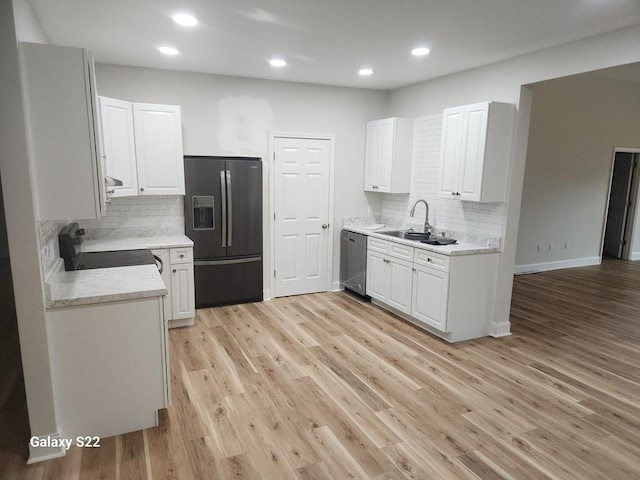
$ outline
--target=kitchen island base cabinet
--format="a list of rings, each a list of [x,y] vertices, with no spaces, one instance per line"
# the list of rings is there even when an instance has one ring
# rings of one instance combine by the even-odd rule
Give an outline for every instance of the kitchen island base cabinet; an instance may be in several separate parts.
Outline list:
[[[157,410],[170,405],[170,382],[168,358],[168,336],[164,320],[161,296],[140,299],[47,310],[47,315],[53,384],[57,419],[61,437],[93,436],[106,437],[157,426]]]

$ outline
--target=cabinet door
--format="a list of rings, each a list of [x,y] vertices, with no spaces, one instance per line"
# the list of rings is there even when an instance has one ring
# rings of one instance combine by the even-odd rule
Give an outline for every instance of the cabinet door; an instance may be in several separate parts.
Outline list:
[[[389,295],[389,288],[388,261],[386,257],[376,253],[368,253],[367,258],[367,267],[366,290],[367,295],[386,303]]]
[[[35,205],[37,220],[83,219],[97,219],[104,213],[104,181],[98,148],[97,108],[93,62],[90,52],[83,49],[21,42],[20,47],[22,58],[23,87],[25,95],[25,120],[29,123],[28,138],[33,158],[33,172],[34,189],[37,193]]]
[[[446,198],[457,198],[458,190],[458,183],[459,165],[461,158],[463,132],[464,114],[464,107],[457,107],[453,108],[445,109],[443,116],[443,123],[440,164],[439,187],[439,196]]]
[[[481,103],[479,104],[469,105],[464,108],[464,121],[462,145],[462,152],[460,164],[460,170],[458,174],[459,182],[458,190],[461,200],[476,201],[480,200],[483,178],[485,155],[485,148],[486,144],[489,103]]]
[[[392,185],[392,178],[394,162],[395,127],[396,123],[395,118],[391,118],[380,121],[380,155],[378,179],[378,189],[375,191],[386,192],[390,192]]]
[[[171,273],[172,313],[172,320],[190,318],[195,316],[194,271],[192,262],[188,264],[177,264],[171,265]]]
[[[168,291],[167,295],[163,297],[164,315],[165,321],[173,320],[172,293],[172,276],[170,250],[168,249],[161,249],[157,250],[152,250],[152,253],[157,256],[162,260],[163,268],[161,275],[161,277]]]
[[[410,315],[411,311],[412,285],[412,263],[396,259],[392,259],[388,265],[389,289],[387,304],[403,313]]]
[[[106,175],[122,181],[123,186],[113,186],[106,188],[111,197],[138,196],[138,184],[134,135],[133,114],[133,108],[130,102],[104,97],[99,97],[99,101],[102,135],[103,155]]]
[[[382,126],[379,121],[367,122],[366,133],[365,160],[365,176],[364,191],[379,191],[380,175],[380,167],[382,151],[381,148]]]
[[[139,193],[141,195],[185,195],[183,154],[180,107],[171,105],[143,104],[133,103],[134,115],[135,139]]]
[[[413,292],[412,299],[411,316],[424,323],[443,332],[447,332],[447,314],[449,279],[449,274],[430,268],[416,265],[413,274]]]

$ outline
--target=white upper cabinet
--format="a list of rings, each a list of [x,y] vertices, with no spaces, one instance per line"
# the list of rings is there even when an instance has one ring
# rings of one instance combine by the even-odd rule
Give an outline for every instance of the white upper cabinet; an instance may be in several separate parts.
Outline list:
[[[107,187],[107,194],[112,197],[133,196],[138,195],[138,179],[136,162],[135,141],[133,119],[133,107],[130,102],[104,97],[99,97],[100,114],[101,122],[103,155],[106,175],[122,181],[123,186]]]
[[[104,180],[101,157],[98,153],[98,125],[94,67],[90,52],[78,48],[62,47],[40,44],[20,43],[22,84],[25,95],[25,110],[34,184],[36,216],[40,220],[89,219],[100,218],[105,212]]]
[[[444,109],[439,184],[439,193],[440,197],[487,203],[505,202],[515,116],[515,105],[493,102],[486,102],[476,104]]]
[[[366,129],[365,172],[364,191],[392,193],[409,193],[410,189],[413,133],[413,120],[396,117],[368,122]]]
[[[160,195],[184,195],[185,189],[180,107],[172,105],[164,105],[133,103],[100,96],[100,114],[102,122],[102,136],[106,174],[123,182],[122,186],[108,187],[108,192],[113,196]]]
[[[138,173],[139,195],[184,195],[185,191],[183,151],[181,127],[181,114],[179,106],[146,104],[134,103],[133,108],[135,132],[135,139]]]

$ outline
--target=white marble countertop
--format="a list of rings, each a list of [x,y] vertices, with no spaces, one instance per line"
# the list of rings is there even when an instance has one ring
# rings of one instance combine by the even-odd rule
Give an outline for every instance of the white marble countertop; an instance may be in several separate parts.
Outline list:
[[[82,252],[114,251],[119,250],[148,249],[180,248],[193,246],[193,241],[185,235],[176,234],[172,235],[167,235],[147,237],[89,240],[84,241],[81,248]]]
[[[403,239],[382,234],[380,232],[398,230],[393,228],[385,228],[378,230],[371,230],[358,226],[344,226],[343,229],[356,233],[358,233],[373,237],[406,245],[425,250],[450,256],[467,255],[493,253],[500,252],[499,248],[482,246],[466,243],[459,243],[447,245],[432,245],[419,242],[420,241]]]
[[[56,308],[118,301],[166,295],[168,292],[160,275],[156,265],[143,265],[122,267],[59,272],[52,277],[47,284],[48,290],[48,308]]]

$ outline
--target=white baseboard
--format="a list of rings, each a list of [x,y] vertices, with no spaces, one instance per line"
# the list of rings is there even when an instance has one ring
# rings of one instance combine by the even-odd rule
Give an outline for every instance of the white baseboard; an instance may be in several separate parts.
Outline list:
[[[66,452],[65,447],[39,446],[33,446],[30,441],[29,448],[29,457],[27,461],[28,465],[65,456]],[[49,443],[54,442],[60,442],[60,433],[55,433],[53,434],[37,436],[41,439],[49,439]]]
[[[337,282],[332,282],[331,288],[331,292],[332,290],[334,292],[343,290],[343,289],[339,281],[335,281]]]
[[[264,301],[271,300],[272,298],[271,294],[270,289],[263,289],[263,299]]]
[[[640,260],[640,252],[635,252],[630,254],[629,260],[636,261]]]
[[[511,335],[510,328],[510,321],[504,321],[506,322],[495,323],[491,325],[491,331],[490,335],[496,338],[503,337]]]
[[[514,274],[517,275],[562,269],[597,265],[601,264],[601,257],[585,257],[587,258],[582,258],[550,262],[546,262],[534,264],[520,265],[516,265],[514,269]]]

